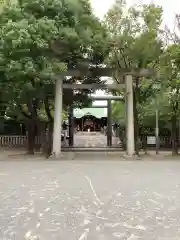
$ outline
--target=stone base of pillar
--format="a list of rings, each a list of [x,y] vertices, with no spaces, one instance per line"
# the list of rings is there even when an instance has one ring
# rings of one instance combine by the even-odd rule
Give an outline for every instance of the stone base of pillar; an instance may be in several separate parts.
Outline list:
[[[57,155],[55,154],[51,154],[49,157],[50,160],[63,160],[64,159],[64,155],[62,154]]]
[[[130,161],[133,160],[131,161],[136,160],[142,160],[142,158],[134,154],[133,156],[130,156],[126,154],[123,156],[124,160],[128,160]]]
[[[75,158],[75,153],[73,152],[64,152],[58,155],[54,154],[53,154],[47,159],[54,160],[59,160],[63,161],[70,160],[74,160]]]

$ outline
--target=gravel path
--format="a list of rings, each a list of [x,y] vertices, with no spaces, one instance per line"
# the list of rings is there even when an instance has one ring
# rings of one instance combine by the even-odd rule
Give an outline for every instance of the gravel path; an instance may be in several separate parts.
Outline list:
[[[180,162],[176,161],[119,161],[71,161],[67,162],[63,161],[11,161],[0,161],[0,240],[22,240],[26,239],[59,240],[112,240],[116,239],[127,240],[134,240],[138,239],[149,240],[175,240],[180,239]]]

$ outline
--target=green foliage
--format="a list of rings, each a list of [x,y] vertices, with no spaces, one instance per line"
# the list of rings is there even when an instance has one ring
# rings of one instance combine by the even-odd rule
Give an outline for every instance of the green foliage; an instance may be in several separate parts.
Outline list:
[[[3,96],[4,100],[8,106],[8,112],[18,114],[23,111],[23,116],[41,118],[48,112],[53,113],[54,82],[53,77],[58,76],[68,68],[76,67],[80,63],[88,60],[92,64],[97,65],[102,63],[108,51],[106,43],[107,35],[106,30],[93,14],[89,1],[81,0],[72,1],[70,0],[46,0],[19,0],[11,4],[5,5],[0,14],[0,74],[1,76],[0,89],[6,88],[9,92],[8,96]],[[86,91],[80,91],[74,99],[78,104],[88,102],[87,94],[90,90]],[[65,105],[70,104],[69,99],[69,92],[64,92],[64,99]],[[71,77],[70,82],[74,82],[78,80]],[[80,81],[88,81],[86,78]],[[94,81],[100,81],[97,77]],[[89,82],[93,79],[88,79]]]
[[[116,3],[108,13],[105,20],[105,24],[110,34],[112,45],[110,54],[107,63],[111,66],[117,68],[117,74],[114,79],[117,82],[121,82],[121,75],[119,78],[119,71],[123,68],[157,68],[161,54],[163,53],[163,44],[158,36],[160,32],[160,27],[162,20],[162,8],[153,4],[147,5],[135,6],[128,8],[124,1],[116,1]],[[150,112],[151,104],[156,96],[156,91],[152,88],[157,79],[135,78],[134,81],[136,85],[136,97],[139,123],[142,123],[144,119],[147,121],[147,116],[153,115]],[[123,113],[119,113],[122,109],[122,103],[118,103],[114,105],[114,117],[117,122],[121,122]]]
[[[123,102],[114,102],[113,105],[112,116],[115,123],[121,125],[123,127],[125,127],[126,122],[125,121],[125,103]]]
[[[117,2],[109,12],[105,20],[105,24],[108,30],[112,44],[111,45],[111,51],[106,63],[117,69],[114,79],[118,83],[122,81],[119,71],[123,68],[154,68],[157,76],[150,79],[135,77],[134,81],[135,85],[134,90],[135,103],[134,108],[135,139],[136,145],[136,152],[138,155],[138,136],[143,133],[143,129],[147,128],[150,134],[155,134],[156,121],[156,112],[158,109],[159,117],[159,126],[160,134],[169,134],[170,129],[172,140],[172,149],[173,153],[178,153],[178,147],[177,143],[180,114],[180,46],[179,48],[180,17],[176,16],[175,26],[176,32],[173,32],[166,28],[164,29],[161,28],[162,16],[162,8],[153,4],[136,6],[128,8],[125,2],[121,0]],[[124,122],[122,121],[124,114],[124,104],[120,103],[116,103],[113,107],[113,116],[115,121],[123,126]],[[160,85],[160,89],[155,89],[155,84]],[[116,94],[123,94],[120,92],[116,92]],[[165,38],[161,37],[165,34]]]

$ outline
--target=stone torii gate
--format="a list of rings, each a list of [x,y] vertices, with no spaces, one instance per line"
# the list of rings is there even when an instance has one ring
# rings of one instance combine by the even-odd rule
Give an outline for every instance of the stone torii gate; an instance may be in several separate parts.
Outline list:
[[[134,135],[134,122],[133,99],[133,76],[146,77],[151,76],[155,73],[150,69],[134,69],[136,70],[128,69],[121,69],[120,75],[121,77],[121,84],[63,84],[63,78],[67,76],[82,77],[86,76],[113,77],[114,69],[108,68],[85,68],[83,69],[71,69],[64,73],[56,80],[55,87],[55,99],[54,120],[53,141],[52,156],[55,158],[61,158],[61,142],[62,120],[63,92],[63,88],[70,89],[110,89],[119,90],[125,84],[126,104],[126,138],[127,154],[129,157],[133,156],[135,152]]]

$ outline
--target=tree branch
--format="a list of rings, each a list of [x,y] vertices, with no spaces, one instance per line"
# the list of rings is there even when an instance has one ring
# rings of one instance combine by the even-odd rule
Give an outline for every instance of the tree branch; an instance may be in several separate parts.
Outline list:
[[[128,68],[130,64],[126,62],[126,59],[124,55],[123,50],[124,49],[120,48],[120,52],[124,61],[125,67]]]
[[[18,103],[18,108],[19,108],[23,116],[29,119],[31,119],[31,116],[24,112],[21,105],[19,104]]]

